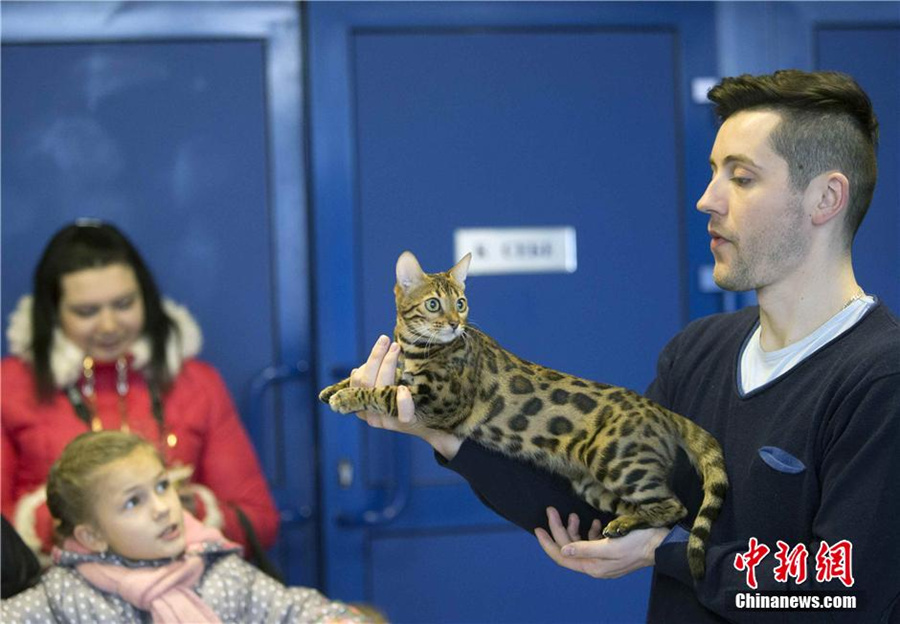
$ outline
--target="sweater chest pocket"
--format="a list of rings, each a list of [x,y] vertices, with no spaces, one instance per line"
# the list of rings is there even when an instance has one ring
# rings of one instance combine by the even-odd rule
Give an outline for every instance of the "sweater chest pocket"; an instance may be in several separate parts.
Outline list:
[[[751,463],[749,473],[749,485],[758,504],[765,505],[788,505],[786,508],[773,507],[772,512],[787,511],[799,503],[805,492],[804,485],[808,475],[808,469],[804,462],[787,451],[775,446],[764,446],[759,448]]]

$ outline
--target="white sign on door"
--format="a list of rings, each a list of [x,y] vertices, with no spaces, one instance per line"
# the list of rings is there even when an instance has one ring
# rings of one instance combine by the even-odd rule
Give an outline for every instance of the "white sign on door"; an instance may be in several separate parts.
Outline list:
[[[454,231],[455,261],[471,251],[473,256],[469,269],[469,275],[482,275],[520,273],[572,273],[577,269],[576,234],[573,227],[512,227],[508,228],[460,228]]]

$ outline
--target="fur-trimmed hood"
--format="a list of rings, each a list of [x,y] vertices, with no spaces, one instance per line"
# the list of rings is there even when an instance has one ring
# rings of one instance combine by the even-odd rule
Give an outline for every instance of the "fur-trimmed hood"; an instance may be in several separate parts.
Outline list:
[[[166,364],[172,379],[179,373],[184,361],[197,355],[202,347],[202,334],[198,325],[186,307],[164,298],[162,302],[164,311],[174,323],[177,331],[171,332],[166,347]],[[50,362],[55,384],[58,388],[64,388],[76,382],[82,373],[85,352],[67,338],[60,328],[55,327]],[[28,362],[33,362],[32,341],[33,331],[31,317],[33,295],[24,295],[19,301],[16,308],[9,317],[10,322],[6,334],[10,353]],[[149,339],[143,335],[134,344],[129,352],[133,359],[132,366],[141,370],[151,359],[151,349]]]

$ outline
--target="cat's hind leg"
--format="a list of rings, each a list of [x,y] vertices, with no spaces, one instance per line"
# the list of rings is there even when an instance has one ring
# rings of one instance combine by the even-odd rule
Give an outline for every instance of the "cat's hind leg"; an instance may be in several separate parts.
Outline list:
[[[616,510],[617,518],[604,527],[603,534],[607,537],[621,537],[636,529],[652,527],[663,527],[673,525],[683,518],[687,513],[686,509],[674,495],[666,497],[649,500],[640,503],[623,499],[620,504],[620,508]]]
[[[572,482],[573,489],[578,496],[596,509],[605,512],[616,513],[620,513],[619,508],[621,502],[619,496],[606,488],[591,475],[587,475],[577,480]]]

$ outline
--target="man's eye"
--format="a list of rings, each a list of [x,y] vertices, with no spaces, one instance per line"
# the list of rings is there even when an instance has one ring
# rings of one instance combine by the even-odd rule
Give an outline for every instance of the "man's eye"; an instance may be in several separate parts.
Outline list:
[[[744,187],[749,185],[752,181],[752,179],[744,177],[736,176],[731,178],[731,181],[740,187]]]
[[[125,510],[132,509],[137,506],[140,502],[140,497],[136,495],[131,497],[126,500],[123,506]]]
[[[170,485],[170,481],[168,479],[164,479],[157,483],[156,489],[158,493],[164,493],[169,489]]]
[[[77,316],[83,318],[88,318],[94,315],[98,312],[98,308],[92,306],[90,307],[79,307],[71,308],[71,311]]]

